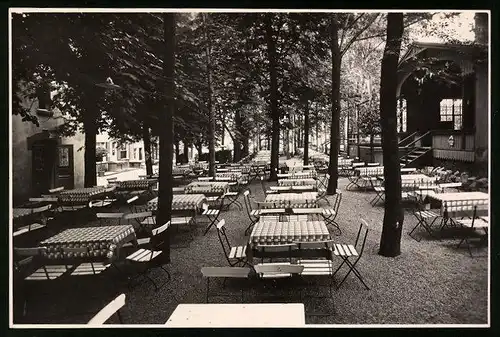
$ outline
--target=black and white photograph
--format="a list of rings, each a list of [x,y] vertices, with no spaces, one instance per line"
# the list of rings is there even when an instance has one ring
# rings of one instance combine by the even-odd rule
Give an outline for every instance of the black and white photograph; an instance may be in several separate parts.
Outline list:
[[[11,328],[121,328],[125,327],[190,328],[490,327],[490,155],[491,13],[487,10],[410,10],[94,8],[10,8],[9,13],[9,203],[9,323]]]

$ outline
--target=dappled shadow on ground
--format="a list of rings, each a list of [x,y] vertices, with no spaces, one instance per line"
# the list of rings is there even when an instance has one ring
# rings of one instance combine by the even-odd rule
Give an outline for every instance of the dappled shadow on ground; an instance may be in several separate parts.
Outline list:
[[[339,181],[343,195],[338,222],[342,229],[342,235],[335,237],[338,242],[354,243],[361,217],[371,225],[364,254],[358,265],[358,269],[371,289],[367,291],[354,275],[350,275],[339,290],[334,290],[331,299],[317,299],[310,295],[329,293],[323,282],[314,282],[308,286],[297,285],[296,289],[304,289],[301,296],[307,313],[325,312],[334,313],[329,316],[306,316],[306,324],[487,324],[487,259],[483,257],[470,257],[466,249],[453,249],[459,239],[451,237],[435,240],[425,237],[418,243],[406,234],[417,223],[411,212],[406,212],[401,246],[402,254],[394,258],[386,258],[377,254],[382,227],[383,206],[371,207],[369,202],[375,194],[368,192],[345,191],[347,180],[342,177]],[[168,267],[172,275],[172,281],[156,292],[150,283],[144,282],[131,290],[126,289],[126,281],[117,279],[113,284],[112,271],[98,280],[94,278],[80,279],[64,286],[48,285],[42,292],[41,287],[37,287],[23,321],[28,323],[75,324],[85,323],[109,301],[121,292],[127,293],[127,303],[123,311],[124,322],[128,324],[164,324],[179,303],[205,303],[206,282],[202,279],[200,269],[205,266],[227,266],[226,261],[214,227],[206,236],[202,236],[205,225],[199,221],[193,240],[185,248],[174,248],[171,252],[171,263]],[[271,293],[281,298],[266,298],[261,287],[245,285],[245,302],[297,302],[297,290],[291,285],[274,287]],[[222,214],[220,218],[225,219],[228,233],[232,245],[245,244],[248,238],[243,235],[249,222],[245,212],[232,208]],[[235,293],[236,297],[211,298],[211,302],[236,303],[240,301],[238,287],[233,284],[226,289]],[[254,183],[250,188],[257,199],[264,199],[260,184]],[[152,279],[163,280],[164,275],[160,269],[152,272]],[[172,240],[188,242],[188,234]],[[117,323],[116,319],[112,318],[109,323]]]

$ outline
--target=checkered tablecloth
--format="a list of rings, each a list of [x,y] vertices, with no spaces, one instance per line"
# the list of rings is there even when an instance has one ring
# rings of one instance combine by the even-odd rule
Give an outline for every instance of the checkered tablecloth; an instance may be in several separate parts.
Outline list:
[[[278,180],[278,186],[297,186],[312,185],[316,185],[316,180],[311,178],[306,178],[308,179],[282,179]]]
[[[152,179],[139,179],[137,180],[131,180],[121,181],[117,182],[116,190],[123,191],[125,190],[127,191],[134,190],[146,190],[156,183],[156,180]]]
[[[384,174],[384,167],[382,166],[376,166],[372,167],[356,167],[354,170],[361,176],[383,176]]]
[[[25,217],[31,215],[33,211],[32,209],[24,208],[14,208],[13,211],[12,215],[13,219],[17,219]]]
[[[286,222],[260,221],[256,223],[250,236],[250,245],[265,244],[282,244],[296,242],[330,240],[330,235],[328,229],[324,221],[294,221]]]
[[[195,194],[214,193],[225,194],[229,189],[229,183],[225,182],[210,182],[200,181],[196,181],[191,183],[185,187],[185,194]]]
[[[173,195],[172,204],[172,210],[199,210],[202,204],[206,199],[205,195],[201,194],[180,194],[178,195]],[[147,202],[147,209],[150,211],[156,211],[158,208],[158,199],[157,197]]]
[[[293,180],[302,179],[313,179],[317,177],[317,172],[314,170],[309,170],[309,171],[293,173],[279,174],[278,173],[278,178],[281,179],[295,179]]]
[[[295,208],[312,207],[316,207],[317,192],[306,192],[302,193],[296,193],[274,194],[270,194],[266,196],[265,201],[267,203],[274,203],[278,207],[288,207]]]
[[[85,204],[89,202],[92,198],[101,194],[106,193],[106,188],[103,186],[94,186],[96,187],[85,188],[81,188],[69,190],[62,191],[59,195],[59,201],[62,203],[81,204]]]
[[[41,242],[40,246],[48,248],[44,256],[50,259],[75,258],[88,256],[85,252],[80,256],[73,256],[72,253],[62,253],[61,249],[66,247],[70,248],[87,247],[90,249],[90,255],[93,257],[105,257],[109,259],[113,258],[116,254],[116,250],[124,244],[133,240],[136,238],[134,229],[132,225],[119,225],[115,226],[88,227],[80,228],[75,228],[67,229]]]

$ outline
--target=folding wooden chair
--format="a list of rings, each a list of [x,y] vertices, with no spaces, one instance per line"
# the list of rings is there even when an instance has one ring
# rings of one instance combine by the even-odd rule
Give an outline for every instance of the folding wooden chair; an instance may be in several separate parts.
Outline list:
[[[328,295],[316,295],[317,289],[317,284],[314,284],[314,294],[307,294],[306,298],[318,298],[323,299],[325,298],[332,299],[333,294],[332,290],[334,282],[334,266],[331,257],[333,241],[327,240],[328,241],[304,242],[295,242],[300,252],[301,251],[323,249],[329,251],[329,258],[317,258],[313,259],[311,258],[303,259],[301,258],[297,259],[296,264],[304,267],[301,276],[303,279],[307,279],[311,278],[316,279],[319,277],[327,279]],[[334,314],[334,308],[332,303],[333,310],[332,312],[324,313],[307,313],[311,316],[330,316]]]
[[[31,214],[40,214],[40,218],[38,221],[34,222],[29,221],[29,224],[27,225],[22,226],[16,229],[17,230],[13,232],[13,237],[15,237],[35,231],[46,227],[47,222],[47,218],[44,214],[51,209],[52,205],[48,204],[37,208],[35,211],[35,208]]]
[[[123,324],[123,320],[119,310],[125,305],[126,299],[126,295],[122,293],[97,313],[86,325],[93,326],[101,326],[115,314],[117,315],[119,320],[120,324]]]
[[[484,231],[484,233],[487,237],[488,233],[489,221],[488,217],[477,217],[477,205],[474,208],[473,214],[471,219],[464,219],[456,220],[456,223],[462,227],[463,231],[463,236],[458,244],[456,248],[459,249],[464,242],[465,242],[468,250],[471,257],[473,256],[469,239],[475,231],[479,229]]]
[[[345,264],[350,268],[340,283],[338,284],[337,289],[339,289],[352,271],[363,284],[368,291],[369,287],[367,286],[358,270],[357,271],[356,265],[360,259],[364,250],[365,245],[368,232],[368,226],[365,220],[361,219],[361,223],[358,232],[355,243],[354,245],[350,244],[336,244],[332,247],[334,248],[333,254],[342,258],[342,262],[339,266],[334,272],[334,276],[340,271],[341,267]],[[350,258],[355,259],[353,263]]]
[[[170,221],[162,226],[152,230],[152,236],[142,244],[147,248],[141,248],[141,246],[133,253],[126,257],[126,260],[134,264],[144,265],[145,267],[138,275],[130,280],[130,282],[140,277],[148,279],[153,285],[157,291],[171,279],[170,271],[166,270],[160,260],[162,252],[160,249],[164,242],[161,234],[165,232],[170,226]],[[167,274],[169,280],[159,287],[153,279],[148,275],[153,268],[159,268]]]
[[[147,232],[151,232],[151,230],[156,224],[156,218],[151,211],[142,211],[144,212],[128,213],[123,215],[123,220],[127,222],[127,224],[132,225],[137,232],[143,231]]]
[[[139,198],[139,196],[134,196],[130,198],[129,197],[126,201],[126,205],[127,204],[131,212],[135,212],[135,204]]]
[[[244,265],[248,265],[246,253],[246,246],[231,246],[230,242],[227,236],[225,226],[225,220],[223,219],[218,222],[216,226],[217,230],[218,238],[223,250],[226,259],[230,266]]]
[[[215,295],[210,296],[210,280],[223,278],[223,282],[222,286],[224,289],[225,285],[226,279],[244,279],[248,280],[251,272],[251,268],[245,267],[205,267],[201,268],[202,275],[207,279],[206,294],[206,303],[209,303],[209,297],[233,297],[235,294],[224,294],[220,293]],[[245,301],[244,300],[244,287],[241,288],[241,302]]]
[[[322,183],[321,185],[323,186],[318,186],[317,191],[318,192],[317,199],[318,204],[320,200],[325,200],[330,206],[330,203],[328,199],[327,198],[327,186],[329,179],[330,181],[330,176],[328,173],[324,176],[326,177],[325,180],[326,183]]]
[[[252,206],[250,198],[250,191],[246,190],[243,194],[246,211],[249,219],[250,219],[250,223],[248,227],[245,230],[245,236],[249,235],[250,232],[255,224],[256,223],[257,223],[259,219],[260,211],[259,209],[253,209]]]
[[[427,233],[432,237],[434,237],[432,227],[434,223],[441,215],[433,210],[425,208],[425,204],[421,201],[417,201],[417,208],[412,210],[413,214],[417,220],[417,223],[414,228],[407,234],[419,243],[421,241],[421,237],[417,239],[412,235],[415,230],[420,227],[424,228]],[[429,220],[432,220],[429,224]]]
[[[223,200],[221,200],[220,205],[218,209],[210,209],[209,205],[204,203],[202,206],[203,211],[202,214],[203,215],[207,217],[209,221],[209,223],[204,232],[205,236],[213,225],[214,226],[217,221],[220,214],[222,208],[224,204]]]
[[[227,205],[226,203],[225,205],[225,209],[229,211],[230,206],[234,204],[235,205],[237,206],[239,210],[243,210],[242,204],[238,201],[239,197],[241,193],[241,188],[238,181],[235,186],[236,186],[236,191],[229,191],[227,192],[223,195],[223,199],[228,201]]]
[[[278,192],[278,191],[267,188],[267,185],[265,181],[264,177],[260,177],[260,181],[262,190],[266,198],[268,194],[274,194]]]
[[[342,194],[341,190],[337,189],[334,198],[333,206],[332,207],[324,208],[323,209],[321,214],[327,226],[332,226],[338,231],[338,235],[341,235],[341,230],[339,225],[336,221],[336,217],[338,216],[340,204],[342,199]]]
[[[272,294],[266,294],[265,297],[275,297],[282,298],[284,297],[276,294],[276,289],[284,289],[283,284],[277,285],[277,280],[292,280],[298,278],[304,270],[304,266],[300,265],[283,262],[279,263],[264,263],[258,264],[253,267],[259,281],[266,283],[261,283],[261,285],[267,286],[269,281],[273,281],[273,290]],[[296,291],[296,284],[292,287],[293,297],[295,297],[298,293],[299,302],[302,302],[302,295],[301,291]]]
[[[14,247],[14,268],[20,275],[22,277],[23,283],[27,284],[34,282],[48,281],[52,282],[63,277],[69,271],[74,267],[68,264],[60,265],[50,265],[42,264],[40,267],[39,258],[42,258],[46,251],[46,247],[24,248],[20,248]],[[25,297],[23,303],[23,316],[25,316],[27,312],[28,306],[29,291],[26,289]],[[28,267],[35,263],[35,271]]]

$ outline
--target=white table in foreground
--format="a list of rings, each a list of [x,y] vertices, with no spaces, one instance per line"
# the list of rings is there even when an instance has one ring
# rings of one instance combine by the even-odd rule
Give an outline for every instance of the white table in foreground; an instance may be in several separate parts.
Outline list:
[[[303,303],[293,304],[260,303],[258,304],[210,304],[179,304],[168,320],[165,324],[168,327],[227,327],[276,327],[280,328],[291,327],[305,327],[305,312]]]

